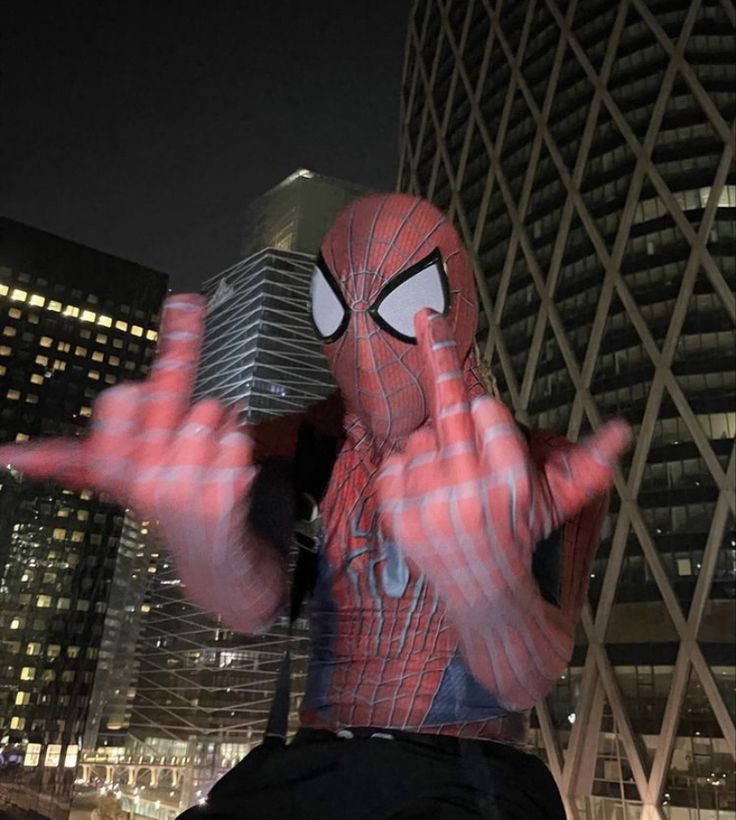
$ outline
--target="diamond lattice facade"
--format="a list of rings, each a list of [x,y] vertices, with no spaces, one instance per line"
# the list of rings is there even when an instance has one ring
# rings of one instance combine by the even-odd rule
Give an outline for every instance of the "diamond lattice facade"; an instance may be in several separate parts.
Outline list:
[[[426,196],[451,213],[477,263],[481,311],[480,340],[505,397],[521,421],[559,429],[576,438],[605,417],[621,413],[635,428],[634,446],[619,473],[573,661],[553,694],[536,708],[533,739],[560,783],[570,818],[734,818],[734,794],[734,441],[736,414],[734,362],[736,185],[733,163],[736,68],[735,11],[731,0],[568,0],[414,0],[408,33],[404,83],[399,188]]]

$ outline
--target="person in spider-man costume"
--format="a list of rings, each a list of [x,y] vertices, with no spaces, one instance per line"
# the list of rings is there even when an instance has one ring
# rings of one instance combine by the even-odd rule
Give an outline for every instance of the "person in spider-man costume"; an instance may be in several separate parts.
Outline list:
[[[548,693],[569,661],[615,463],[630,439],[627,425],[613,420],[578,445],[542,431],[524,432],[501,402],[486,393],[470,350],[478,317],[471,261],[450,221],[432,205],[408,194],[370,195],[347,206],[325,236],[312,284],[312,316],[345,405],[340,444],[320,509],[323,525],[316,584],[311,605],[311,658],[298,735],[288,748],[242,762],[212,792],[209,806],[192,810],[192,818],[395,818],[563,818],[565,809],[542,761],[523,751],[530,707]],[[265,629],[283,608],[288,590],[285,555],[276,545],[278,524],[253,524],[261,465],[259,430],[244,431],[235,412],[210,398],[189,406],[202,329],[203,303],[198,296],[169,298],[162,323],[160,352],[148,381],[113,388],[99,397],[89,437],[0,449],[0,456],[30,477],[54,477],[71,487],[95,487],[158,522],[190,597],[235,630],[251,633]],[[284,423],[277,449],[291,449]]]

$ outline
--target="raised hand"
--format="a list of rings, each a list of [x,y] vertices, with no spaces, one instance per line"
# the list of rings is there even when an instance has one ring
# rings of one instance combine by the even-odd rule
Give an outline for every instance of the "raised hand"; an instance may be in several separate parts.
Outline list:
[[[477,676],[513,706],[530,705],[558,675],[570,655],[574,627],[557,608],[543,601],[530,571],[534,545],[577,514],[596,497],[608,493],[616,459],[629,444],[629,427],[621,421],[609,422],[584,442],[551,452],[541,464],[534,461],[524,435],[502,403],[486,395],[469,403],[454,340],[444,317],[425,310],[416,317],[417,338],[426,363],[422,383],[430,404],[430,421],[410,436],[403,452],[390,456],[377,479],[382,528],[396,541],[409,561],[429,576],[461,633],[466,647],[466,657]],[[540,633],[552,649],[551,653],[539,644]]]
[[[157,521],[165,542],[176,558],[178,567],[192,597],[205,607],[223,616],[232,627],[250,631],[265,625],[284,597],[284,571],[281,560],[271,548],[251,535],[244,549],[249,491],[255,477],[251,440],[239,426],[236,414],[218,401],[210,398],[189,406],[200,352],[204,320],[204,299],[196,295],[177,295],[166,300],[162,318],[159,349],[149,377],[143,382],[124,384],[103,392],[94,403],[91,431],[85,438],[59,438],[29,444],[0,447],[0,463],[8,463],[31,479],[54,479],[73,490],[87,488],[104,493],[121,505],[129,504],[142,516]]]

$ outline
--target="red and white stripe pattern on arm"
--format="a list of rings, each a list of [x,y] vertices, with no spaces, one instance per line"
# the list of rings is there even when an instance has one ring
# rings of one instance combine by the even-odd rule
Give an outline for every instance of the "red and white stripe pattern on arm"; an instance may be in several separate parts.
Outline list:
[[[543,463],[535,463],[525,438],[504,404],[486,395],[469,402],[454,341],[444,317],[426,310],[416,316],[417,337],[426,363],[422,378],[431,409],[429,421],[408,438],[405,450],[388,458],[377,481],[383,529],[396,540],[407,559],[430,578],[460,634],[464,656],[474,675],[510,709],[525,709],[543,697],[568,663],[573,644],[574,622],[567,606],[565,611],[543,600],[531,571],[534,545],[608,492],[616,459],[628,444],[630,432],[624,421],[609,422],[585,442],[549,451]]]
[[[177,294],[164,302],[159,348],[150,376],[143,382],[122,385],[103,392],[94,404],[91,433],[80,439],[53,439],[31,444],[0,447],[0,463],[8,463],[31,479],[54,479],[72,489],[91,489],[108,494],[115,502],[132,506],[139,515],[157,522],[167,548],[172,552],[189,598],[219,616],[232,629],[252,633],[268,626],[286,600],[286,573],[283,557],[270,545],[246,530],[249,494],[256,473],[251,440],[238,424],[237,415],[215,399],[206,399],[191,406],[191,394],[201,347],[205,305],[202,296]]]

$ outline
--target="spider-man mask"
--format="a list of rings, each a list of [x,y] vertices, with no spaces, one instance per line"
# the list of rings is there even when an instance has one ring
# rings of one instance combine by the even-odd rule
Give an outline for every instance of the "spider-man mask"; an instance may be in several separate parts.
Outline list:
[[[415,339],[414,317],[423,307],[446,315],[453,331],[461,361],[467,356],[476,328],[478,311],[471,260],[452,224],[445,215],[428,202],[405,193],[362,197],[343,210],[325,235],[312,283],[312,317],[319,336],[324,340],[326,356],[350,411],[357,415],[378,440],[386,441],[405,436],[421,425],[428,415],[428,404],[420,379],[424,361]]]

